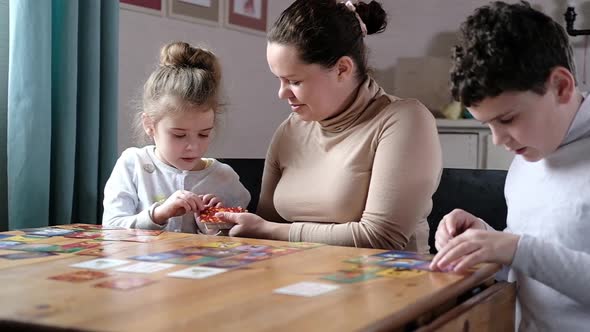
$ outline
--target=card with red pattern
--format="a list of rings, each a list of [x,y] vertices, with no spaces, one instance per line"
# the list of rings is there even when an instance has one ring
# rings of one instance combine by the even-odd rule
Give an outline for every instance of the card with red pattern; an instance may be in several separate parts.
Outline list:
[[[132,277],[128,278],[119,278],[110,280],[96,284],[95,287],[116,289],[117,290],[128,290],[142,287],[154,283],[155,281],[147,278]]]
[[[54,276],[47,278],[49,279],[62,281],[73,282],[81,282],[93,280],[103,278],[110,276],[110,274],[98,271],[84,270]]]
[[[203,223],[208,229],[219,230],[225,229],[229,229],[235,225],[234,223],[223,222],[214,215],[219,212],[242,213],[248,211],[240,207],[208,207],[199,214],[198,222]]]

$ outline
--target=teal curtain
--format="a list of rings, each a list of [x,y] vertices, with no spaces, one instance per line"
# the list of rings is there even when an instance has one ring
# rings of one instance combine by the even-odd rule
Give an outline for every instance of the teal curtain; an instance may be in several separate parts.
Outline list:
[[[7,100],[8,78],[8,70],[9,20],[9,0],[0,0],[0,231],[4,231],[8,229],[7,198],[7,170],[6,143]]]
[[[118,77],[118,34],[119,4],[117,0],[20,0],[9,3],[9,52],[7,138],[7,171],[8,229],[14,229],[81,222],[86,223],[99,223],[102,212],[102,194],[104,185],[116,160]]]

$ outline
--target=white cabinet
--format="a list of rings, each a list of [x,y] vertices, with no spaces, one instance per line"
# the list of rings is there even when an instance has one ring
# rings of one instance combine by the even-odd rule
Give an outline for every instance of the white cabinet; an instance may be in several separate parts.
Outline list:
[[[501,146],[497,146],[493,145],[491,132],[488,127],[474,120],[451,120],[437,119],[437,125],[442,148],[443,160],[443,167],[448,168],[491,169],[508,169],[514,155],[506,150]]]

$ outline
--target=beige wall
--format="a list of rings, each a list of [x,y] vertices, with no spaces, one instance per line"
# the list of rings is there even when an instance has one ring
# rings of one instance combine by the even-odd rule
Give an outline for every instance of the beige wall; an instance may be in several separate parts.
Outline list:
[[[157,63],[159,48],[171,40],[182,40],[210,48],[219,56],[224,70],[225,93],[229,103],[220,132],[208,155],[214,157],[241,158],[264,158],[270,138],[276,127],[289,113],[289,107],[277,97],[278,83],[268,69],[265,56],[266,45],[264,37],[219,27],[193,23],[121,9],[120,22],[120,80],[119,151],[133,145],[131,134],[131,121],[136,110],[132,105],[139,95],[142,84]],[[477,7],[488,2],[481,0],[384,0],[383,3],[390,17],[386,33],[367,37],[367,43],[370,49],[370,65],[376,69],[375,76],[388,92],[404,91],[404,98],[413,93],[395,85],[396,66],[401,58],[430,56],[448,58],[451,45],[456,39],[456,32],[461,21]],[[565,0],[539,0],[530,2],[562,23],[565,10]],[[577,1],[576,7],[579,14],[576,23],[577,29],[590,28],[590,1]],[[583,81],[583,46],[586,37],[573,37],[579,78]],[[269,4],[269,14],[271,22],[293,1],[287,0],[271,0]],[[446,80],[446,77],[426,77],[424,81],[425,86],[432,86],[431,80]],[[586,84],[582,86],[587,91],[590,85]]]

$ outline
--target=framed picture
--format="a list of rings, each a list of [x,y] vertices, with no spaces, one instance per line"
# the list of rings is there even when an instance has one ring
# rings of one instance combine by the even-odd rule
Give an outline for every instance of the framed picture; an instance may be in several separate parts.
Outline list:
[[[120,0],[120,8],[125,9],[159,16],[164,16],[165,11],[164,8],[164,0]]]
[[[217,26],[219,26],[221,22],[221,7],[220,0],[170,0],[168,7],[168,17],[199,23],[202,23]]]
[[[267,30],[268,0],[227,0],[227,4],[225,12],[225,25],[230,28],[261,35],[265,35]]]

